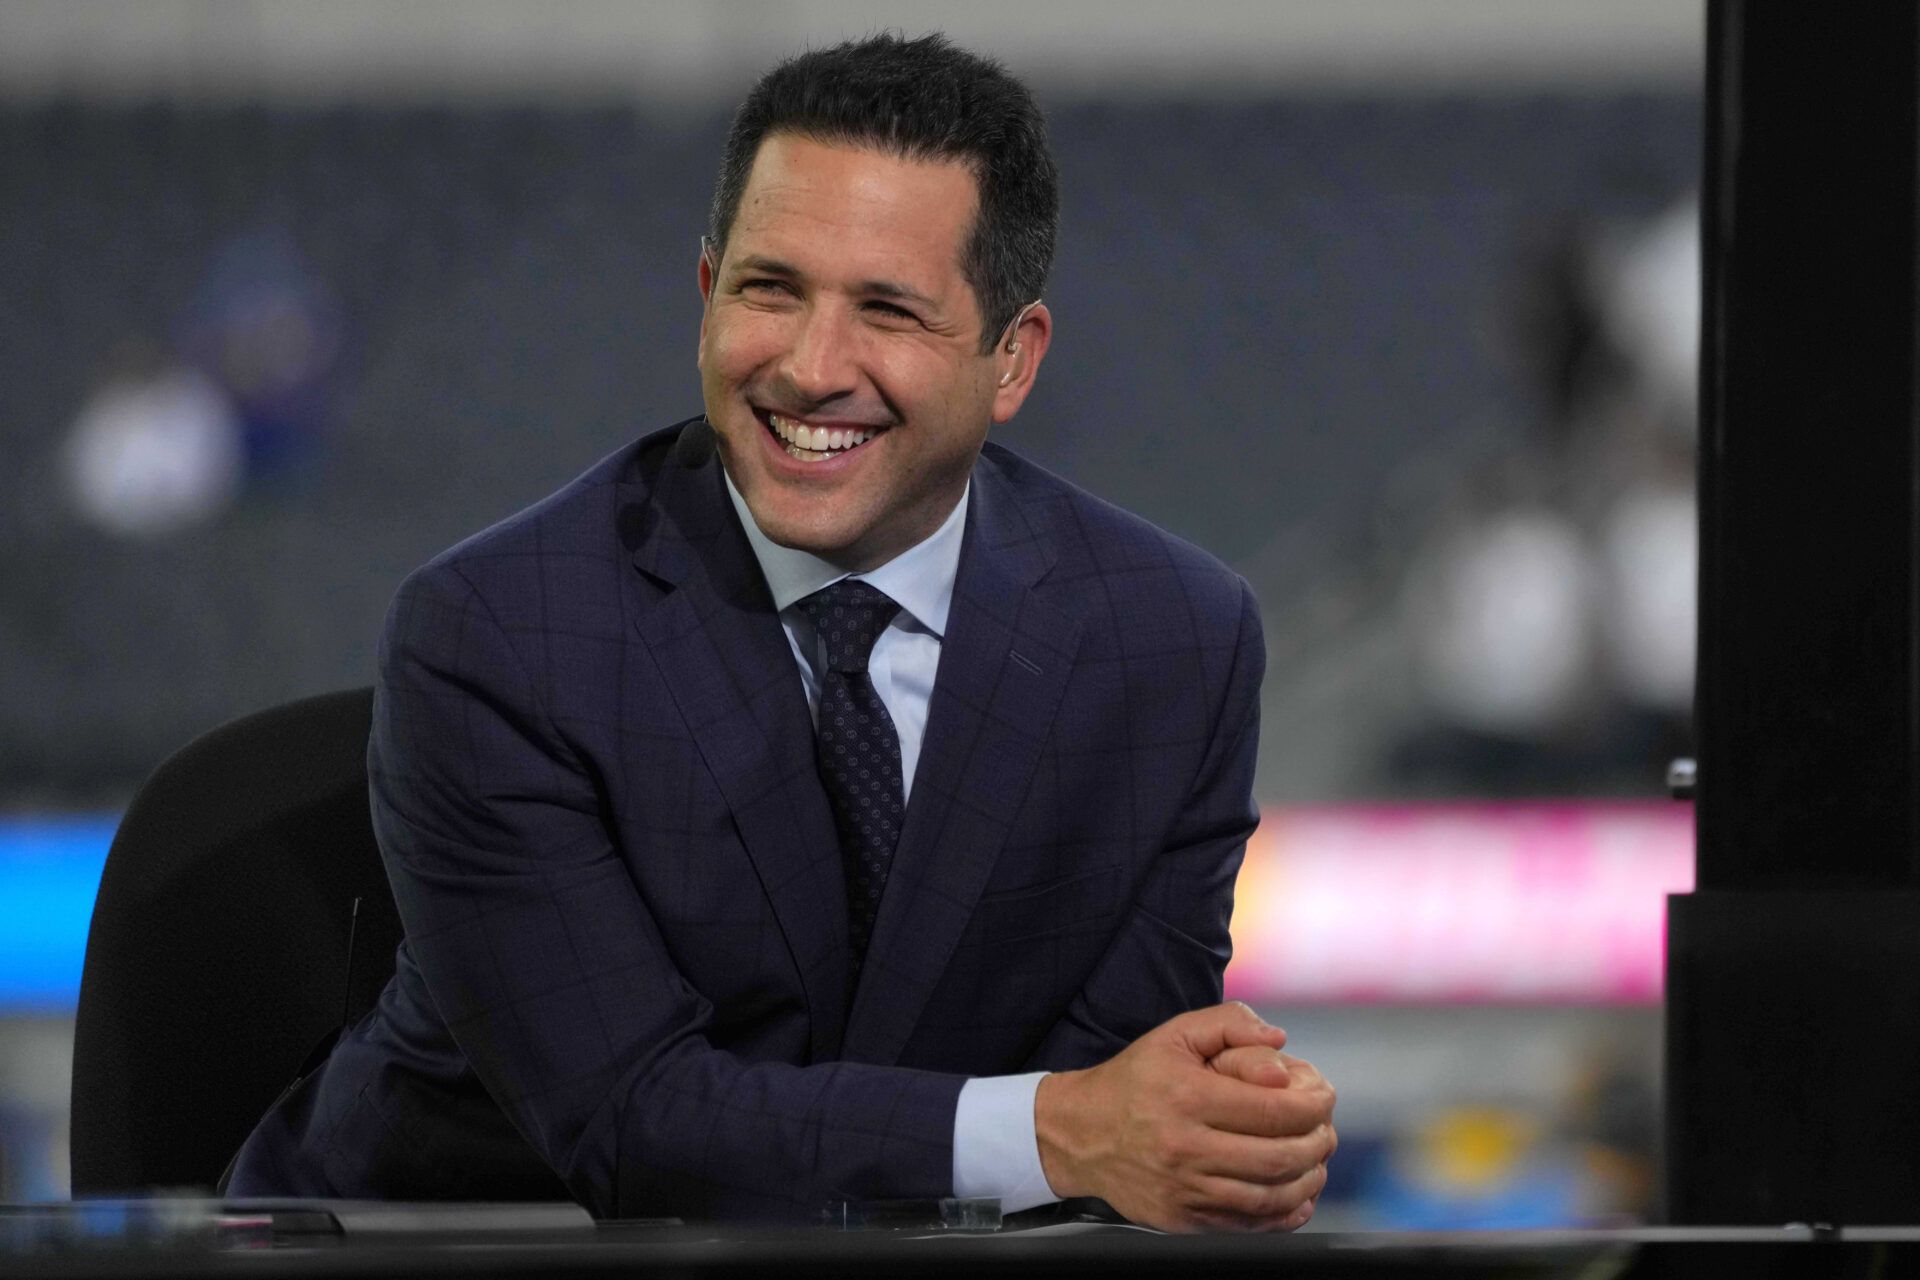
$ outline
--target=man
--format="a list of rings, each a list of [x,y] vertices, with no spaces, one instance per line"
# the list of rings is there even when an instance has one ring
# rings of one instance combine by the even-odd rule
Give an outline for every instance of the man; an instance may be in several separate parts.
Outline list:
[[[545,501],[442,555],[403,585],[388,621],[370,755],[374,820],[408,936],[378,1008],[256,1130],[236,1162],[233,1192],[467,1198],[570,1193],[602,1216],[808,1217],[838,1200],[997,1194],[1008,1210],[1089,1194],[1152,1226],[1293,1228],[1310,1217],[1334,1143],[1331,1089],[1247,1008],[1218,1005],[1234,874],[1256,815],[1249,801],[1263,642],[1245,583],[1201,553],[984,442],[1029,395],[1053,332],[1039,295],[1052,252],[1058,197],[1038,108],[1000,68],[944,43],[882,37],[794,58],[760,81],[735,119],[699,264],[703,416],[639,440]]]

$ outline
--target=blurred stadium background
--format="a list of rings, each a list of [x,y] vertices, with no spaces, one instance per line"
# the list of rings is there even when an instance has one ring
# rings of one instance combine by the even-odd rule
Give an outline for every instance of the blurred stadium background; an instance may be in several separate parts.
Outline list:
[[[63,1196],[71,1013],[92,890],[120,808],[155,763],[206,727],[292,697],[366,683],[384,606],[404,572],[450,542],[549,491],[631,436],[696,411],[694,261],[727,112],[757,71],[780,55],[882,27],[945,31],[1027,76],[1048,106],[1064,176],[1064,236],[1049,299],[1060,326],[1046,378],[1004,441],[1228,559],[1262,598],[1270,650],[1259,796],[1268,817],[1248,853],[1228,987],[1275,1018],[1340,1087],[1343,1148],[1322,1226],[1518,1225],[1655,1218],[1662,893],[1691,884],[1691,814],[1661,797],[1666,761],[1687,752],[1693,640],[1693,395],[1702,18],[1695,3],[1456,0],[1029,4],[742,0],[694,4],[489,0],[0,0],[0,1056],[0,1199]]]

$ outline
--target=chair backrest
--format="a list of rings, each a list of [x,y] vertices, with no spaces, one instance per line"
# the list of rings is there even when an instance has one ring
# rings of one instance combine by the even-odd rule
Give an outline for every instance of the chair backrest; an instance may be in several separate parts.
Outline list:
[[[392,973],[402,931],[370,826],[366,766],[373,691],[362,688],[302,700],[237,719],[197,738],[160,765],[135,796],[113,840],[94,907],[78,1004],[72,1085],[71,1168],[75,1196],[135,1194],[155,1188],[210,1188],[247,1134],[328,1029],[371,1006]],[[362,900],[354,933],[351,991],[347,990],[349,920],[355,898]]]

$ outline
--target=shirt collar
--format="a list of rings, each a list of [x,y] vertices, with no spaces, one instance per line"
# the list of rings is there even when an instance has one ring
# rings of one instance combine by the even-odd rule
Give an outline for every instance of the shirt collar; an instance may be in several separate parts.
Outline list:
[[[934,635],[944,637],[957,570],[971,488],[970,482],[952,511],[933,534],[871,572],[849,573],[810,553],[774,543],[759,528],[737,488],[723,470],[727,490],[777,607],[781,612],[812,593],[850,576],[864,580],[883,592]]]

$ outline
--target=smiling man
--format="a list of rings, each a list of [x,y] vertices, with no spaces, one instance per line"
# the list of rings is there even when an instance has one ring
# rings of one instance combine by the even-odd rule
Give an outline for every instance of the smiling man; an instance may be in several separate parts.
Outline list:
[[[603,1216],[811,1218],[836,1201],[996,1195],[1008,1211],[1096,1195],[1135,1221],[1175,1229],[1295,1228],[1311,1216],[1334,1145],[1331,1089],[1244,1006],[1219,1004],[1234,876],[1249,832],[1262,640],[1246,584],[1206,555],[986,442],[1032,391],[1053,332],[1041,295],[1058,220],[1054,167],[1031,95],[998,67],[940,40],[880,37],[796,57],[763,77],[735,118],[700,259],[702,416],[638,439],[547,500],[452,549],[407,579],[388,618],[370,756],[373,816],[408,937],[383,999],[263,1121],[236,1159],[232,1193],[418,1198],[572,1195]]]
[[[699,350],[705,400],[727,474],[767,538],[857,572],[876,568],[930,537],[958,505],[989,428],[1014,416],[1032,383],[1051,331],[1048,311],[1035,300],[1008,323],[1008,344],[1023,346],[1027,358],[1018,366],[991,358],[992,337],[961,260],[977,215],[977,183],[968,167],[951,159],[906,157],[789,132],[763,138],[743,190],[723,187],[715,237],[724,254],[703,253],[699,280],[707,304]]]

